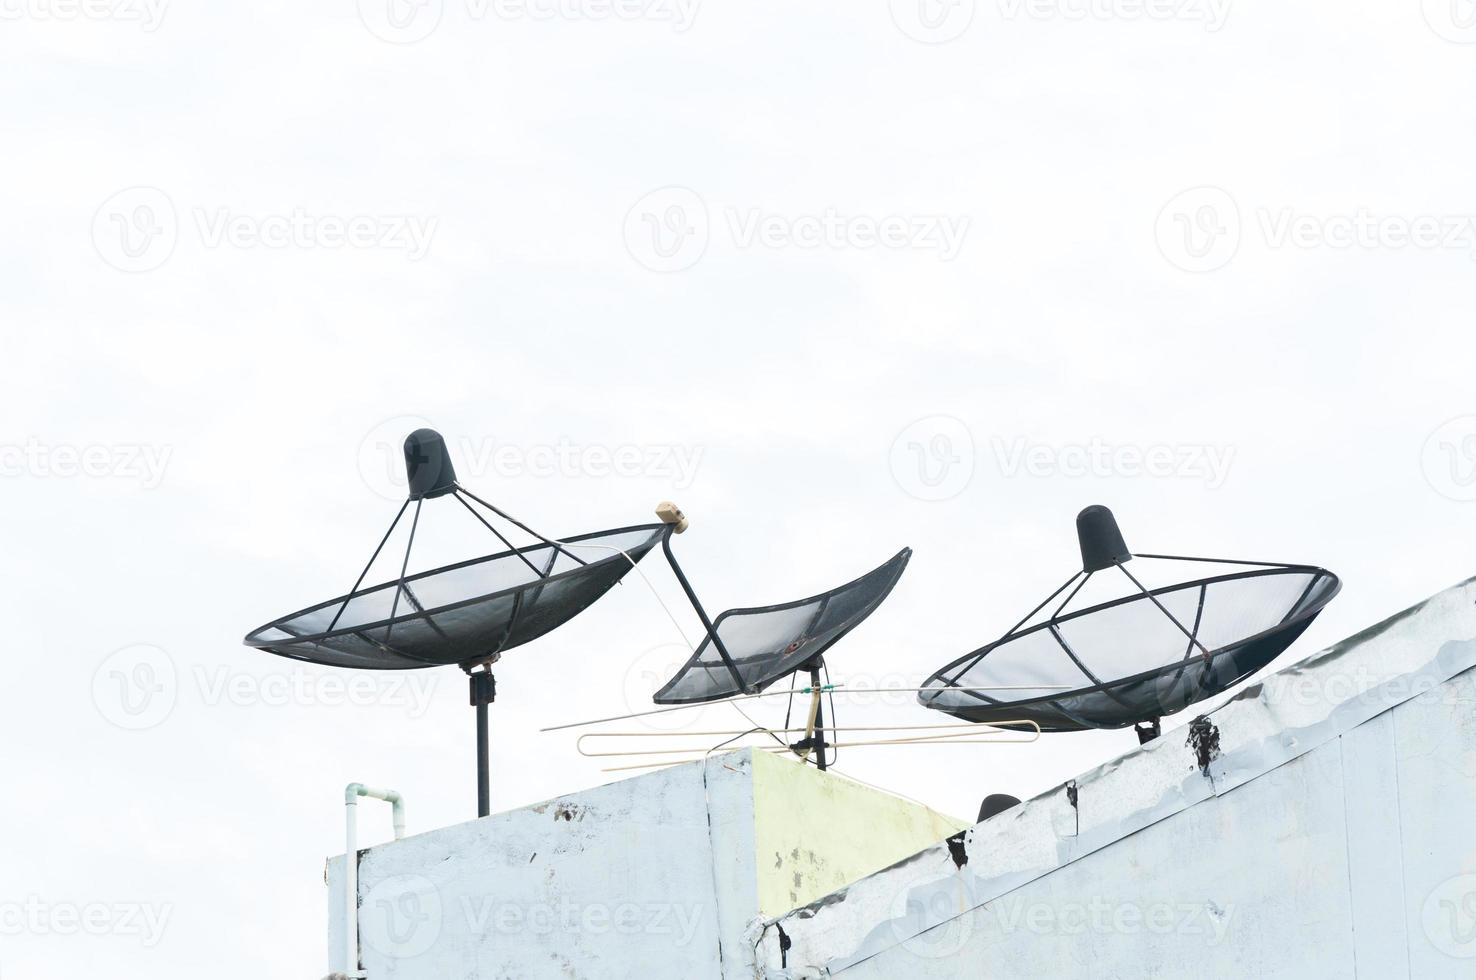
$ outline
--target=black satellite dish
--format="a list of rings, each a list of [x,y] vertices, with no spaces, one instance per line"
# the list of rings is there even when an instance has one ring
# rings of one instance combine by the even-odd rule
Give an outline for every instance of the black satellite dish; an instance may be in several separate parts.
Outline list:
[[[971,722],[988,723],[1029,720],[1048,733],[1136,726],[1143,742],[1158,735],[1160,718],[1223,691],[1270,663],[1296,640],[1341,589],[1335,574],[1316,566],[1140,554],[1139,558],[1249,566],[1248,570],[1182,582],[1149,591],[1125,566],[1133,559],[1109,509],[1097,505],[1083,510],[1076,520],[1084,567],[1001,638],[945,666],[928,680],[918,698],[926,706]],[[1118,568],[1137,590],[1126,597],[1069,613],[1065,609],[1095,572]],[[1025,690],[1007,701],[986,696],[982,688],[1040,685],[1040,692]],[[1071,592],[1046,622],[1027,627],[1039,612],[1069,588]],[[1070,686],[1066,693],[1046,692],[1045,687]]]
[[[540,534],[460,486],[442,436],[425,428],[409,435],[404,447],[410,494],[348,594],[284,616],[247,634],[246,645],[289,658],[336,667],[382,670],[458,665],[470,676],[471,702],[477,709],[479,816],[490,814],[487,707],[496,697],[491,667],[505,651],[536,639],[567,622],[602,596],[671,531],[668,524],[634,526],[558,540]],[[452,495],[508,550],[414,575],[406,574],[424,502]],[[362,583],[412,502],[415,506],[399,578],[361,590]],[[516,548],[472,503],[539,540],[537,544]]]
[[[662,541],[666,556],[707,632],[689,660],[652,698],[660,705],[696,704],[761,692],[776,682],[800,670],[809,670],[814,696],[811,724],[815,734],[806,737],[814,744],[801,747],[816,750],[818,767],[827,768],[823,713],[818,702],[824,653],[864,620],[886,599],[905,569],[912,552],[906,547],[878,568],[838,588],[805,599],[769,606],[731,609],[710,620],[671,551],[669,535]],[[657,515],[670,522],[675,534],[687,529],[686,519],[673,504],[663,504]]]
[[[813,666],[817,669],[825,652],[872,613],[892,590],[910,560],[911,549],[904,549],[886,563],[856,580],[820,595],[784,604],[728,610],[719,615],[691,658],[654,696],[654,703],[666,705],[702,703],[763,690],[793,672]]]

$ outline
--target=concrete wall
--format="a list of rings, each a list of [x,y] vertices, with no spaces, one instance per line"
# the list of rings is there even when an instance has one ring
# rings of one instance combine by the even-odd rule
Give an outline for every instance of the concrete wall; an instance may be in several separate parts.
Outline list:
[[[655,772],[567,798],[412,837],[365,851],[360,860],[361,962],[373,980],[493,980],[497,978],[685,978],[722,976],[723,943],[740,937],[757,910],[753,855],[752,799],[746,761],[729,759]],[[342,966],[342,858],[330,862],[330,954],[334,970]]]
[[[764,919],[880,869],[960,829],[963,825],[902,799],[768,753],[743,751],[650,773],[579,794],[365,850],[359,861],[361,963],[373,980],[521,980],[753,978],[753,945]],[[329,867],[330,963],[335,971],[344,968],[343,860],[337,857]]]
[[[1406,704],[1223,796],[1218,796],[835,974],[849,979],[1061,976],[1107,978],[1354,978],[1433,980],[1476,977],[1476,821],[1476,780],[1460,774],[1476,762],[1476,680],[1469,672],[1440,690],[1437,701]]]
[[[770,923],[759,946],[756,973],[773,978],[843,977],[847,980],[1044,977],[1136,978],[1476,978],[1476,626],[1476,589],[1467,582],[1271,677],[1214,713],[1193,733],[1182,729],[966,832],[962,848],[935,847]]]

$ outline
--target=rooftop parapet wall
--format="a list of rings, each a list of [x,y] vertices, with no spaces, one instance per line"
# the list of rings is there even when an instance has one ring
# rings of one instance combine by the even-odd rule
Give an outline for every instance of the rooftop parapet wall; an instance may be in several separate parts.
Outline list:
[[[976,977],[987,962],[989,976],[1351,976],[1354,961],[1361,976],[1463,977],[1476,956],[1476,919],[1459,920],[1476,902],[1476,852],[1466,825],[1476,806],[1476,687],[1467,671],[1476,665],[1476,588],[1468,581],[1267,678],[1194,725],[1179,729],[963,834],[769,923],[758,947],[755,975],[774,978],[840,976]],[[1199,931],[1161,924],[1175,913],[1198,921]]]
[[[556,977],[562,980],[752,978],[753,946],[764,918],[859,879],[966,826],[906,800],[780,756],[747,750],[654,772],[548,802],[364,850],[359,863],[361,961],[371,978],[441,980],[453,977]],[[330,968],[342,970],[344,926],[342,857],[329,865]]]

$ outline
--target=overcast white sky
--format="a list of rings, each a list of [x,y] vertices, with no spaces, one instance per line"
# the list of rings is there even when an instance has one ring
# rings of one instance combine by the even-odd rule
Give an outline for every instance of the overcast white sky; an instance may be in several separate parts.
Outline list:
[[[449,436],[465,483],[538,527],[559,535],[647,521],[659,499],[679,500],[694,522],[678,545],[711,608],[796,599],[841,583],[910,544],[916,557],[890,601],[829,657],[835,677],[910,682],[1005,630],[1076,565],[1073,516],[1089,502],[1111,505],[1135,548],[1323,563],[1345,578],[1344,593],[1288,657],[1305,655],[1471,574],[1476,488],[1472,79],[1476,17],[1469,4],[1080,0],[910,0],[824,3],[565,0],[207,4],[177,0],[0,0],[0,313],[6,380],[1,388],[5,795],[0,851],[0,973],[11,978],[319,977],[325,964],[323,857],[342,851],[342,785],[356,779],[405,791],[414,832],[472,815],[471,713],[458,671],[375,676],[345,704],[345,673],[304,668],[241,647],[249,628],[347,588],[395,510],[385,451],[424,418]],[[642,707],[679,655],[678,636],[635,578],[563,630],[504,658],[494,714],[494,806],[512,808],[611,779],[538,725]],[[1135,746],[1132,732],[1055,736],[1027,748],[855,751],[840,769],[964,817],[991,791],[1030,796]],[[486,551],[489,538],[447,502],[427,509],[417,564]],[[905,704],[851,710],[847,720],[940,721]],[[681,595],[655,561],[645,569],[668,602]],[[381,814],[365,814],[371,841],[388,832]]]

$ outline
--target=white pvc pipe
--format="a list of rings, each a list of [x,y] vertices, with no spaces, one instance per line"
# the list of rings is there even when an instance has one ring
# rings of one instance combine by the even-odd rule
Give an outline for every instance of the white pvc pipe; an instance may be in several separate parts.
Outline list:
[[[392,804],[392,818],[395,841],[403,838],[406,828],[404,798],[398,791],[377,789],[353,782],[345,788],[346,819],[345,884],[345,959],[343,976],[350,979],[367,977],[359,968],[358,919],[358,873],[357,806],[359,797],[381,800]]]

